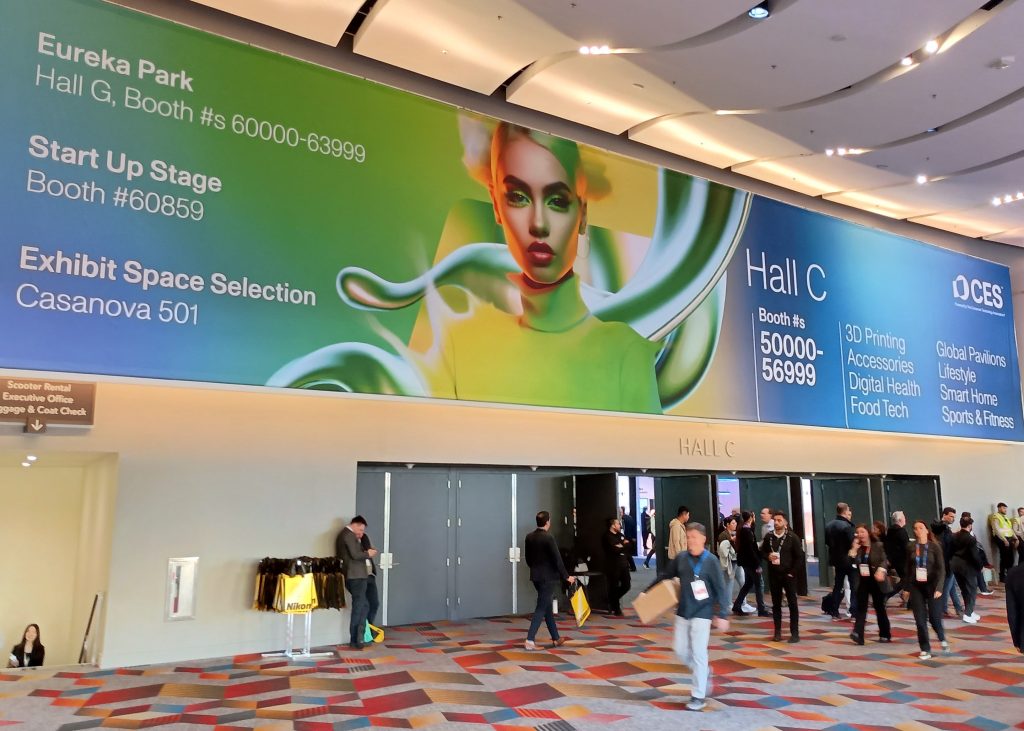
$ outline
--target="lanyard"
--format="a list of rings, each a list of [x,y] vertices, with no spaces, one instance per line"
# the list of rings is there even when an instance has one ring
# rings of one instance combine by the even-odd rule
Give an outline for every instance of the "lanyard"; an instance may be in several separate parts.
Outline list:
[[[923,553],[922,552],[921,544],[919,543],[916,550],[916,562],[918,568],[927,568],[928,550],[928,544],[924,544]]]
[[[699,561],[694,566],[692,554],[689,554],[689,558],[691,566],[693,570],[694,576],[695,579],[699,579],[699,573],[705,559],[708,554],[706,550],[701,554]]]
[[[781,553],[781,549],[785,541],[788,536],[788,531],[784,533],[781,537],[775,535],[774,530],[770,535],[774,538],[778,538],[778,544],[773,547],[775,553]]]
[[[862,547],[860,550],[858,562],[862,564],[869,563],[869,549]]]

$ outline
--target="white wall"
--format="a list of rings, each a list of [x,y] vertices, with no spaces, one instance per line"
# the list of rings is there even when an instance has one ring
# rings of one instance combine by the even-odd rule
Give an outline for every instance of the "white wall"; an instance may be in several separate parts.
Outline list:
[[[4,587],[0,594],[0,634],[3,640],[3,667],[11,646],[20,641],[25,626],[30,623],[39,624],[42,641],[46,649],[46,665],[56,665],[76,662],[81,636],[72,624],[78,547],[81,531],[83,500],[83,470],[79,468],[0,468],[0,509],[3,550],[0,550],[0,581]]]
[[[1024,449],[1019,445],[749,425],[706,424],[662,417],[627,417],[291,392],[226,390],[102,383],[98,386],[99,419],[94,429],[44,442],[49,448],[118,453],[118,478],[103,666],[172,661],[278,649],[283,639],[283,618],[250,610],[255,563],[264,555],[330,555],[341,518],[351,516],[355,503],[356,466],[359,461],[583,466],[917,474],[940,474],[944,503],[985,515],[994,501],[1020,495],[1017,480],[1024,466]],[[167,557],[200,556],[196,621],[164,622],[164,575]],[[735,440],[734,458],[688,458],[680,453],[680,437]],[[340,642],[345,618],[333,610],[314,614],[314,644]],[[24,449],[41,441],[12,431],[0,432],[0,449]],[[160,414],[142,422],[140,414]]]

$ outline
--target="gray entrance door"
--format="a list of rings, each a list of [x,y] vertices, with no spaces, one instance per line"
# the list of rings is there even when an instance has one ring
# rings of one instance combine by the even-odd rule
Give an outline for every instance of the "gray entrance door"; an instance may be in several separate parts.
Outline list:
[[[381,561],[383,585],[382,595],[383,622],[389,626],[443,620],[449,617],[449,475],[448,470],[413,469],[386,472],[384,554]]]
[[[543,510],[549,512],[551,517],[551,532],[560,548],[571,549],[574,540],[572,477],[531,471],[515,473],[515,544],[517,548],[515,569],[515,611],[519,613],[532,611],[536,602],[536,591],[529,579],[530,571],[525,562],[525,537],[536,528],[536,514]],[[573,566],[566,566],[568,571],[573,571]]]
[[[883,484],[886,506],[886,525],[892,521],[889,517],[893,511],[902,510],[905,514],[908,523],[907,528],[909,532],[914,521],[920,519],[930,524],[938,519],[941,508],[938,502],[937,481],[933,478],[895,478],[883,480]]]
[[[757,517],[755,521],[755,529],[759,538],[761,534],[761,524],[759,513],[765,507],[785,512],[791,524],[794,522],[794,512],[791,505],[789,482],[789,478],[785,476],[768,476],[753,478],[740,478],[740,496],[743,509],[753,512]]]
[[[514,545],[512,513],[513,505],[513,476],[512,472],[496,473],[458,471],[453,478],[457,481],[457,498],[455,584],[456,595],[453,618],[491,617],[508,614],[513,611],[513,571],[510,550]]]
[[[816,551],[819,559],[819,581],[821,586],[831,586],[833,582],[833,574],[828,564],[828,551],[824,537],[824,526],[836,517],[836,506],[838,502],[844,502],[851,506],[854,524],[864,523],[870,525],[873,519],[872,504],[868,478],[856,478],[826,479],[812,480],[812,498],[814,517],[814,530]]]
[[[708,534],[709,544],[713,543],[718,521],[715,516],[712,499],[712,478],[710,474],[660,477],[655,480],[655,488],[657,565],[660,570],[667,565],[667,551],[669,536],[669,523],[676,517],[679,506],[686,506],[690,512],[690,521],[704,524]]]

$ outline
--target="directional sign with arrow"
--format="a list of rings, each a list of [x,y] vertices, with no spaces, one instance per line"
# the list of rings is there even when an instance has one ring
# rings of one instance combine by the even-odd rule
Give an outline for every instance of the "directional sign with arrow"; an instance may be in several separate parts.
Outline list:
[[[0,422],[14,422],[24,424],[24,432],[31,434],[40,434],[46,432],[48,426],[64,425],[90,426],[94,423],[95,409],[95,383],[43,380],[12,377],[0,377]]]
[[[24,429],[25,433],[34,434],[40,434],[45,432],[47,427],[47,423],[36,418],[27,420]]]

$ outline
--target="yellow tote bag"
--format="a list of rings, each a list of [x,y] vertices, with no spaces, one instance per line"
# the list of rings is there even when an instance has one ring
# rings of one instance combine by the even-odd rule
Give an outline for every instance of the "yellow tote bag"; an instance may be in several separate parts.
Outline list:
[[[583,588],[579,586],[570,598],[570,603],[573,608],[578,627],[582,627],[585,622],[590,616],[591,610]]]
[[[313,581],[313,573],[308,574],[284,577],[284,605],[283,614],[298,614],[308,612],[318,607],[318,600]]]

